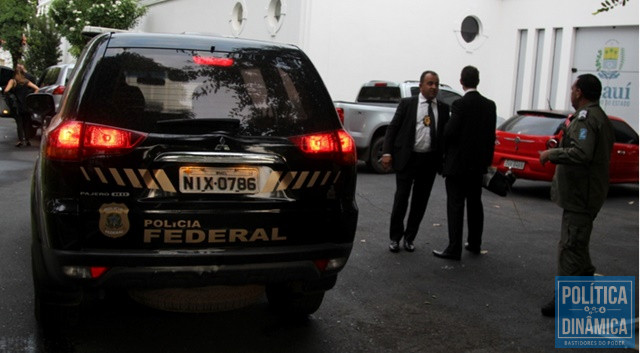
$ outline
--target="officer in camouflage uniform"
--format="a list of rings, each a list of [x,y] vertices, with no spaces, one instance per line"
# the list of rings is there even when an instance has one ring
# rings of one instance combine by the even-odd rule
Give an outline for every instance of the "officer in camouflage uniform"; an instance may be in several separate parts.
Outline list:
[[[606,198],[609,184],[609,163],[614,141],[614,129],[606,114],[599,105],[602,86],[598,78],[590,73],[579,76],[571,88],[571,102],[576,111],[565,130],[559,147],[541,152],[539,161],[544,165],[547,161],[558,165],[551,186],[551,197],[563,210],[561,230],[561,238],[558,244],[558,276],[591,276],[596,272],[589,255],[589,243],[593,222]],[[542,314],[546,316],[555,316],[555,299],[542,307]]]

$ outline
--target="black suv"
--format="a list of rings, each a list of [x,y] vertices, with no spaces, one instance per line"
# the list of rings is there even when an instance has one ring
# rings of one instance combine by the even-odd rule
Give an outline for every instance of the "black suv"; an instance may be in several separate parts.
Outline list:
[[[42,323],[69,318],[86,294],[111,288],[185,288],[217,285],[236,286],[251,284],[265,285],[270,306],[284,313],[305,315],[319,309],[325,291],[333,287],[351,252],[359,212],[355,203],[356,159],[354,142],[343,129],[326,88],[309,59],[296,46],[206,36],[121,33],[107,33],[93,38],[80,56],[59,110],[43,133],[41,149],[34,171],[32,193],[32,257],[37,319]],[[33,94],[27,99],[31,109],[41,116],[54,113],[53,99],[49,94]]]

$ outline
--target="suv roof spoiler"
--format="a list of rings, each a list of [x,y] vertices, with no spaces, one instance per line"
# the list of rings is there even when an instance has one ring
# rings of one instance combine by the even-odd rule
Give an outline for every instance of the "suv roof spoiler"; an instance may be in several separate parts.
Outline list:
[[[85,37],[92,38],[100,34],[105,33],[124,32],[128,32],[128,30],[117,29],[113,28],[94,26],[85,26],[82,31],[82,33]]]

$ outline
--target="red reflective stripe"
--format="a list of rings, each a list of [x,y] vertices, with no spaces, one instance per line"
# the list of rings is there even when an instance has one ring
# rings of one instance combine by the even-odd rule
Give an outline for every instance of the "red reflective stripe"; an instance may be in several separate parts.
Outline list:
[[[90,267],[90,269],[91,277],[95,279],[103,275],[108,269],[107,267]]]

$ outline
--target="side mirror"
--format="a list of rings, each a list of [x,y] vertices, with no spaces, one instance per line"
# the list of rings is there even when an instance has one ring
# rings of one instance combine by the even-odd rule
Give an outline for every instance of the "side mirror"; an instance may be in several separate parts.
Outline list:
[[[39,117],[42,118],[55,115],[55,103],[52,95],[47,93],[31,93],[26,98],[26,105],[28,109]],[[44,119],[41,120],[44,121]]]

